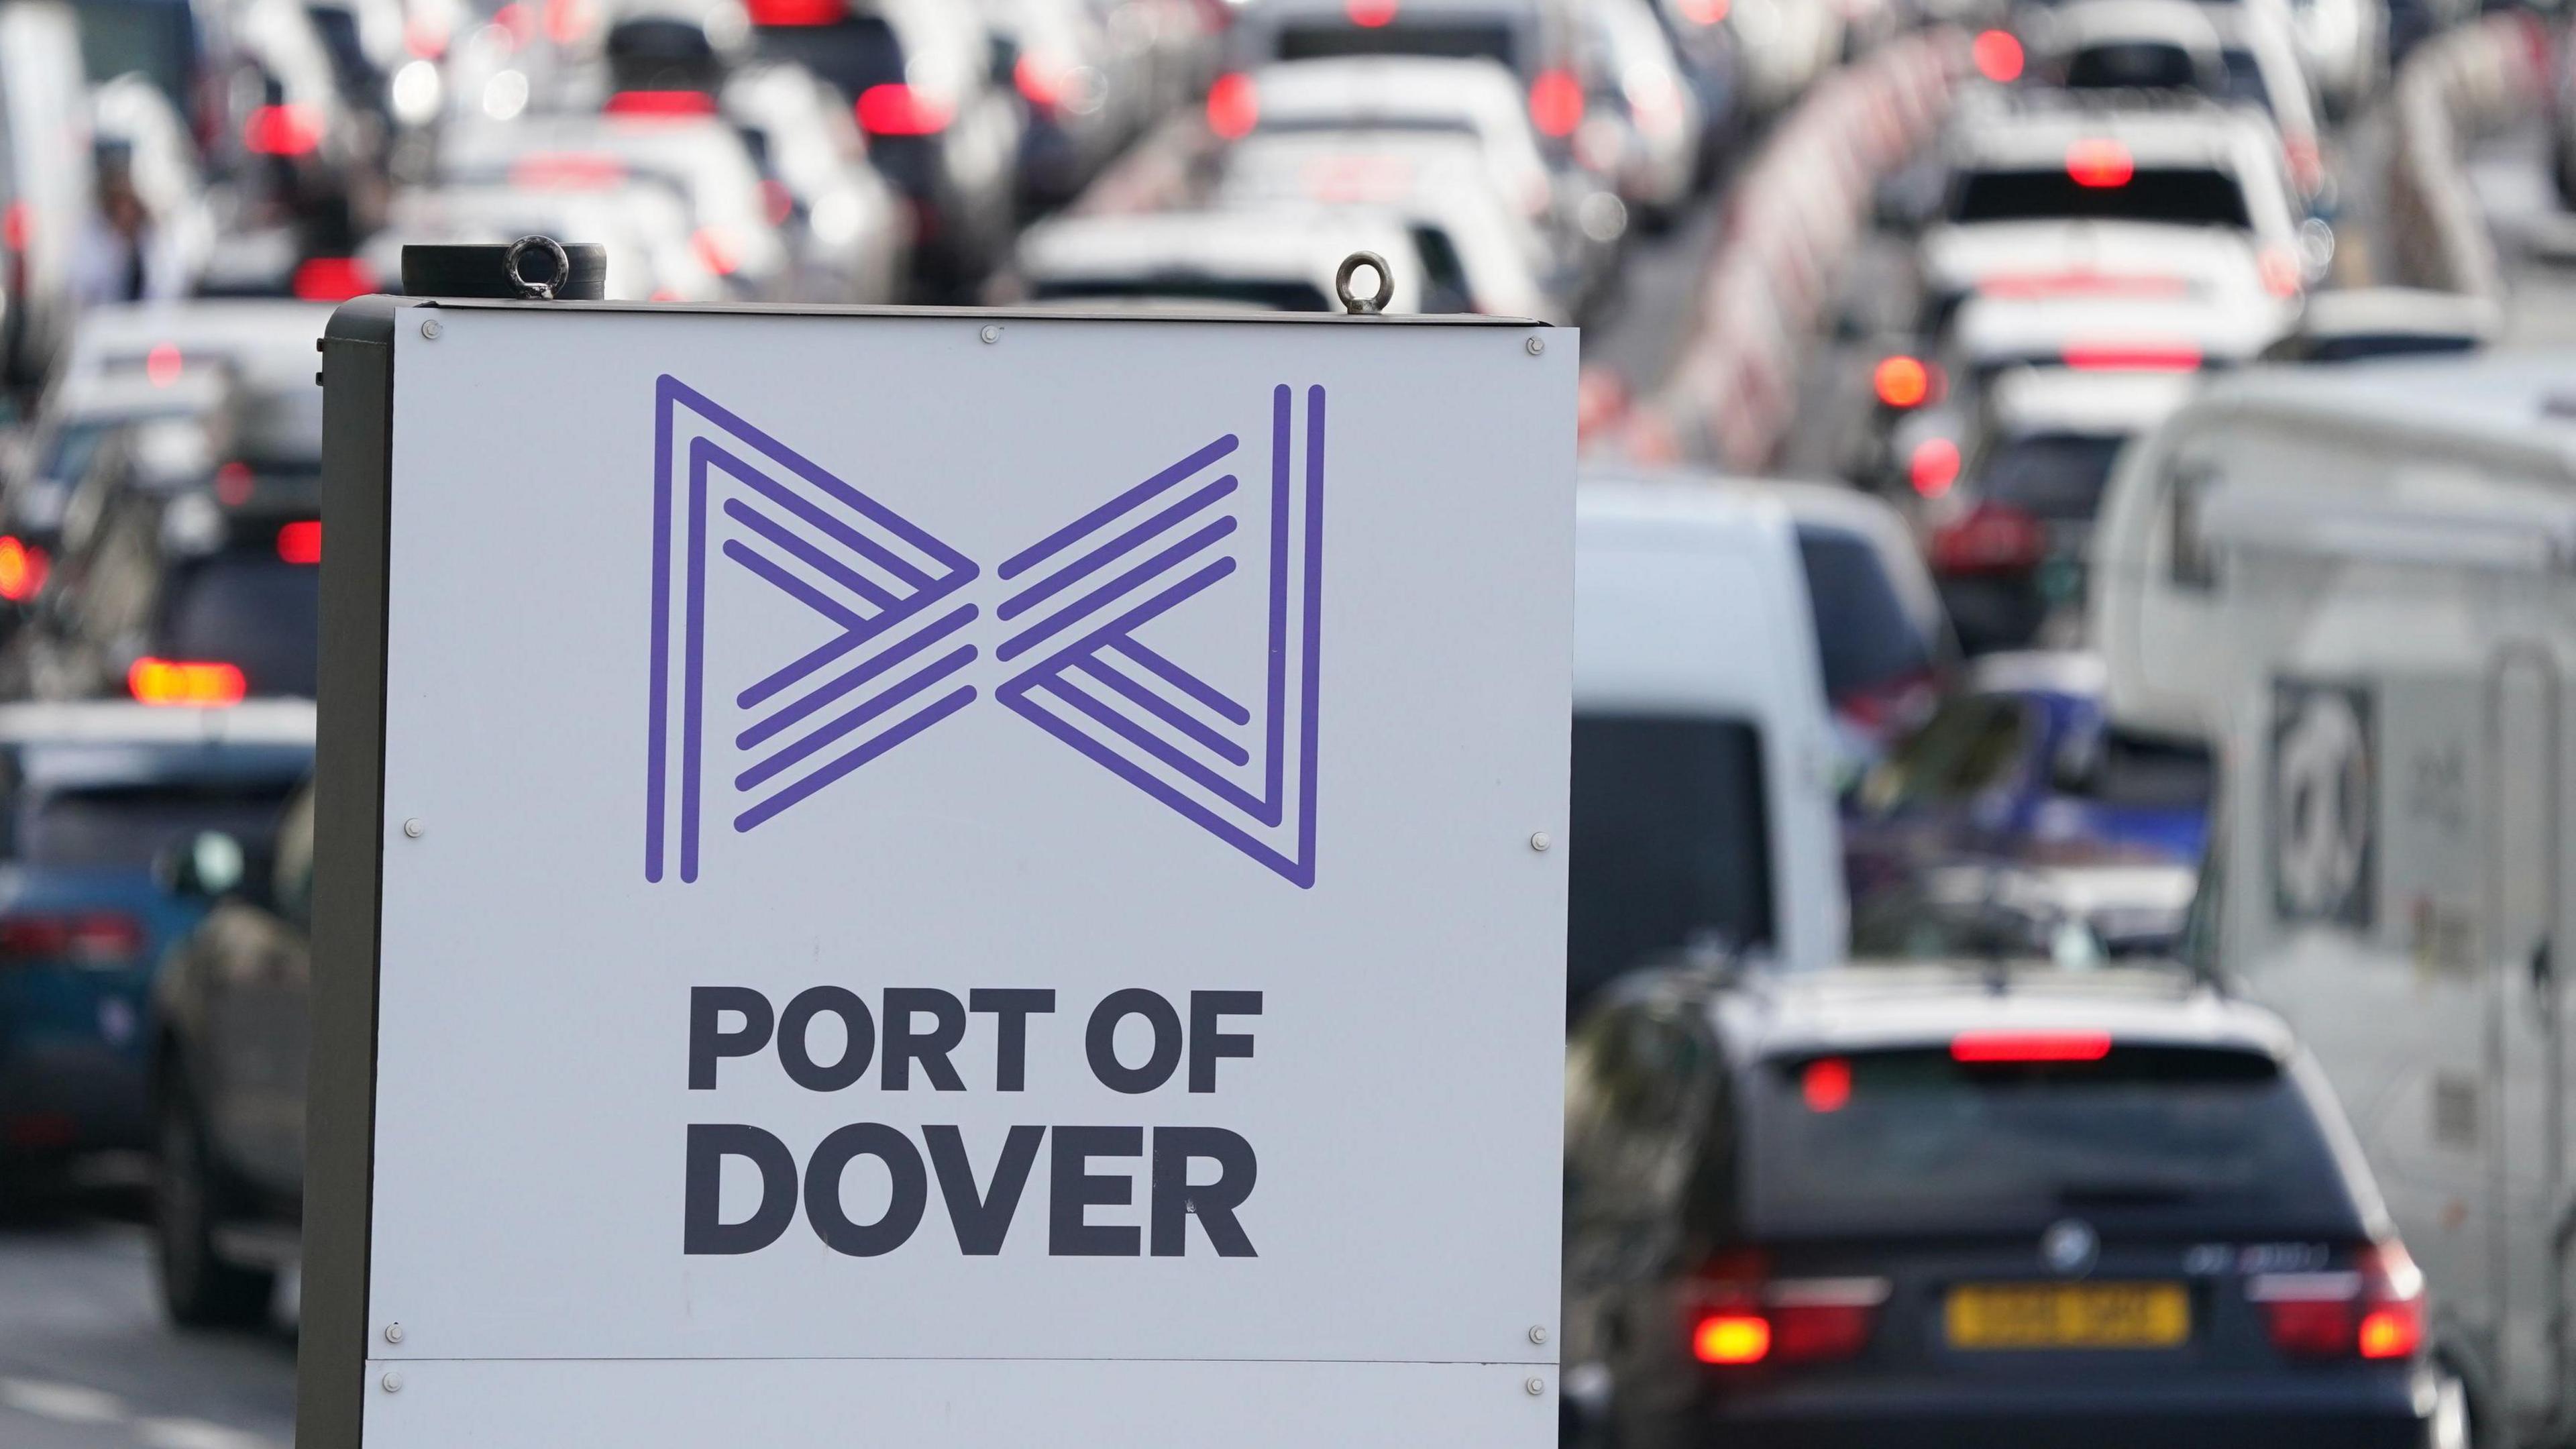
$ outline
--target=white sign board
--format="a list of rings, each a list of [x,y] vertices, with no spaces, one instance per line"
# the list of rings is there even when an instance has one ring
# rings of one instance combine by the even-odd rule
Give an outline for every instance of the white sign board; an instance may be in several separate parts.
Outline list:
[[[370,1449],[497,1445],[1552,1444],[1556,1430],[1564,850],[1570,631],[1575,334],[1491,323],[810,315],[455,304],[394,310],[384,586],[380,924],[363,1430]]]

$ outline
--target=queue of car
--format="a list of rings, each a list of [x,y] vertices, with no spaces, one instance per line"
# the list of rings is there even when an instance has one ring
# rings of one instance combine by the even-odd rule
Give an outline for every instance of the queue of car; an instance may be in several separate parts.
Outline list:
[[[2563,399],[2509,378],[2530,433],[2478,504],[2419,520],[2404,489],[2356,489],[2331,529],[2314,494],[2278,485],[2296,419],[2348,413],[2330,362],[2476,352],[2499,327],[2492,305],[2439,295],[2332,289],[2340,179],[2324,119],[2369,103],[2412,19],[2374,0],[1965,0],[550,0],[14,0],[0,7],[0,104],[22,113],[10,28],[87,54],[94,92],[24,141],[80,161],[58,178],[11,153],[5,335],[24,401],[0,477],[0,886],[0,1182],[99,1147],[152,1152],[163,1304],[192,1327],[261,1321],[298,1252],[312,852],[310,758],[322,531],[312,343],[331,302],[398,283],[403,244],[547,234],[607,244],[609,295],[629,300],[1489,313],[1571,324],[1605,315],[1639,239],[1686,226],[1765,122],[1846,54],[1920,23],[1978,24],[1975,80],[1880,216],[1911,257],[1920,306],[1867,357],[1873,424],[1835,483],[1588,463],[1577,489],[1568,967],[1564,1436],[1577,1449],[1710,1443],[2499,1444],[2555,1332],[2514,1281],[2552,1283],[2555,1181],[2454,1215],[2426,1183],[2489,1169],[2477,1083],[2555,1094],[2557,1058],[2520,1037],[2490,1063],[2468,997],[2442,999],[2438,1065],[2411,1061],[2402,957],[2466,990],[2481,933],[2511,929],[2530,1013],[2555,1021],[2556,805],[2505,846],[2554,863],[2492,910],[2427,863],[2402,908],[2370,874],[2403,849],[2354,836],[2383,789],[2355,742],[2473,724],[2527,751],[2555,714],[2563,589],[2516,592],[2511,631],[2446,592],[2374,654],[2380,568],[2551,569],[2576,538],[2539,476],[2562,464]],[[117,187],[149,200],[126,274],[85,295],[45,229]],[[2315,558],[2343,565],[2335,629],[2261,625],[2218,582],[2259,584],[2277,611]],[[2355,703],[2355,675],[2423,673],[2444,641],[2475,651],[2475,685]],[[2372,1022],[2333,1011],[2334,945],[2309,927],[2370,931]],[[2380,1110],[2372,1079],[2430,1074],[2431,1141]],[[2311,375],[2209,401],[2210,375],[2269,363]],[[2431,453],[2465,456],[2475,405],[2457,388]],[[2471,785],[2416,759],[2409,797],[2458,803]],[[2367,550],[2414,527],[2404,561]]]

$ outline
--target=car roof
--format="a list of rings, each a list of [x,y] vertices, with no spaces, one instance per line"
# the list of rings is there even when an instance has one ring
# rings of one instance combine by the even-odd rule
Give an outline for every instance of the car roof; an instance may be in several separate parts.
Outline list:
[[[1448,115],[1500,101],[1516,106],[1520,99],[1518,83],[1500,63],[1490,59],[1382,55],[1278,62],[1252,72],[1265,121],[1276,112],[1334,112],[1372,119],[1398,118],[1411,115]]]
[[[311,747],[315,739],[316,705],[306,699],[257,699],[226,707],[159,707],[121,700],[0,703],[0,744],[20,745],[178,746],[216,744]]]
[[[1212,277],[1328,279],[1348,253],[1367,249],[1393,258],[1407,256],[1411,238],[1399,222],[1381,215],[1348,210],[1263,209],[1062,217],[1032,227],[1021,239],[1019,268],[1033,278],[1149,275],[1174,269]]]
[[[2576,483],[2576,349],[2563,347],[2424,358],[2370,360],[2330,369],[2267,366],[2241,370],[2205,391],[2185,411],[2194,415],[2251,415],[2338,433],[2352,446],[2369,447],[2384,442],[2452,450],[2486,460],[2510,459],[2551,479]]]
[[[1952,143],[1960,165],[1973,169],[2051,169],[2065,165],[2067,148],[2076,141],[2109,141],[2122,145],[2140,167],[2240,169],[2249,159],[2249,150],[2268,144],[2266,124],[2240,111],[2196,101],[2136,109],[2090,105],[2019,105],[1973,117],[1959,128]]]
[[[2107,660],[2099,653],[2091,650],[2019,650],[1992,653],[1976,658],[1969,672],[1969,690],[1980,693],[2042,693],[2099,698],[2108,686]]]
[[[66,379],[87,372],[143,366],[156,346],[176,346],[184,362],[209,357],[229,362],[244,380],[263,389],[308,382],[315,364],[316,348],[334,306],[278,299],[224,299],[104,305],[83,312],[64,372]]]
[[[1412,15],[1498,15],[1513,17],[1543,13],[1554,7],[1552,0],[1404,0],[1404,10]],[[1290,17],[1301,18],[1313,15],[1329,15],[1349,25],[1347,0],[1242,0],[1236,8],[1238,20],[1250,18]]]
[[[2202,7],[2187,0],[2079,0],[2050,12],[2047,40],[2052,46],[2072,50],[2100,45],[2136,42],[2164,43],[2214,53],[2221,43],[2218,28]]]
[[[184,365],[176,377],[155,380],[144,369],[121,367],[66,375],[46,411],[66,418],[135,417],[169,414],[200,414],[218,411],[232,399],[234,378],[227,368],[200,363]]]
[[[1711,1018],[1744,1060],[1875,1050],[1940,1047],[1961,1033],[1985,1031],[2108,1031],[2115,1043],[2193,1046],[2250,1051],[2287,1061],[2295,1048],[2287,1027],[2267,1009],[2236,999],[2174,967],[2107,967],[2078,970],[2044,965],[1965,962],[1847,966],[1817,971],[1750,973],[1711,1000]]]
[[[2200,385],[2200,375],[2192,372],[2131,370],[2079,370],[2051,365],[2012,368],[1997,376],[1987,388],[1986,408],[1996,432],[2007,435],[2044,433],[2132,437],[2162,422],[2190,398]]]

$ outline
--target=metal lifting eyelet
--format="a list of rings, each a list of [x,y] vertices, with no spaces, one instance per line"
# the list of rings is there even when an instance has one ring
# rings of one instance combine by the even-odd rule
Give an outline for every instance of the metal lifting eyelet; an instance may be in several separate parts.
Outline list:
[[[569,283],[572,269],[568,252],[562,244],[547,235],[530,235],[521,238],[511,244],[505,258],[507,278],[525,300],[554,301],[558,288]],[[540,249],[551,257],[554,267],[551,280],[540,282],[528,280],[521,263],[531,249]]]
[[[1335,279],[1335,290],[1339,301],[1350,315],[1377,315],[1383,312],[1393,296],[1392,271],[1385,259],[1374,252],[1360,251],[1348,255],[1338,268]],[[1351,284],[1355,271],[1364,266],[1373,269],[1378,280],[1373,297],[1363,298],[1352,293]]]

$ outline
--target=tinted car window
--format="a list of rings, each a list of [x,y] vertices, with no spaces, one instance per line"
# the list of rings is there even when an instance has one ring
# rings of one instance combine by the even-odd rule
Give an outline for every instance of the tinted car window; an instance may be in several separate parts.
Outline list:
[[[246,841],[264,838],[294,785],[290,781],[252,784],[156,785],[55,792],[23,799],[17,824],[17,858],[25,864],[61,868],[147,867],[162,848],[203,831],[221,831]]]
[[[2137,168],[2124,185],[2086,187],[2060,169],[1972,172],[1961,187],[1951,212],[1954,220],[1967,223],[2030,220],[2127,220],[2247,228],[2250,221],[2238,183],[2223,173],[2205,168]]]
[[[1877,550],[1864,536],[1847,530],[1802,524],[1797,534],[1828,693],[1834,698],[1928,673],[1933,665],[1930,641],[1905,608]]]
[[[2125,439],[2071,434],[2030,434],[2004,440],[1989,456],[1981,472],[1980,490],[1988,498],[2050,522],[2090,522],[2097,516],[2102,496]]]
[[[2226,92],[2224,99],[2261,108],[2267,115],[2272,113],[2271,96],[2257,59],[2252,52],[2240,49],[2230,49],[2222,53],[2226,77]]]
[[[1575,999],[1638,961],[1712,937],[1737,947],[1768,945],[1774,934],[1769,838],[1760,735],[1750,723],[1726,719],[1579,714],[1573,719],[1568,978]]]
[[[2085,793],[2106,804],[2150,808],[2189,809],[2206,807],[2214,792],[2215,768],[2206,746],[2192,741],[2147,736],[2116,728],[2104,729],[2100,763]]]
[[[853,98],[870,86],[906,81],[905,56],[899,39],[883,17],[851,16],[828,26],[764,27],[761,31],[761,49],[774,57],[798,62]]]
[[[228,662],[242,668],[249,694],[313,697],[317,683],[319,568],[283,562],[272,549],[237,549],[174,565],[164,587],[156,652],[167,658]]]
[[[1140,302],[1217,302],[1290,312],[1326,312],[1334,310],[1319,287],[1309,283],[1199,277],[1180,277],[1148,281],[1120,280],[1089,281],[1069,280],[1040,283],[1032,289],[1038,300],[1116,299]]]
[[[1414,22],[1365,28],[1346,24],[1298,25],[1281,28],[1275,59],[1284,61],[1375,55],[1398,55],[1497,60],[1507,67],[1517,67],[1517,49],[1510,26],[1498,23],[1424,23]]]
[[[2071,88],[2117,88],[2190,89],[2196,86],[2200,75],[2190,52],[2179,46],[2151,41],[2097,45],[2079,52],[2068,64],[2065,84]]]
[[[2303,361],[2329,364],[2397,356],[2457,354],[2477,350],[2478,342],[2470,337],[2415,334],[2352,334],[2317,339],[2309,343],[2299,357]]]
[[[184,116],[195,114],[190,84],[196,56],[194,24],[185,0],[78,0],[78,20],[85,67],[92,83],[102,83],[129,72],[142,72]]]
[[[2306,1097],[2268,1056],[2214,1048],[2121,1046],[2095,1062],[1961,1063],[1945,1047],[1855,1053],[1846,1057],[1850,1091],[1829,1110],[1810,1106],[1800,1087],[1806,1061],[1772,1062],[1755,1075],[1747,1188],[1756,1224],[1795,1233],[2037,1232],[2070,1212],[2108,1226],[2146,1222],[2186,1232],[2357,1236],[2359,1223],[2347,1189]]]

